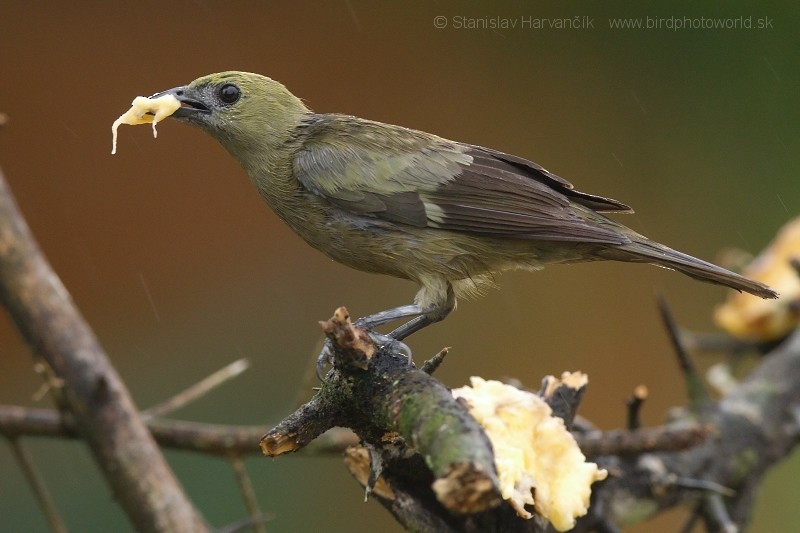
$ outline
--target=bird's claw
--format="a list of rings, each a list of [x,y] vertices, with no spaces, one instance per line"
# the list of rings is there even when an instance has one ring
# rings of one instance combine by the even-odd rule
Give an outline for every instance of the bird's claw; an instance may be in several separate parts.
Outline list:
[[[316,361],[316,374],[319,381],[325,381],[325,370],[327,366],[333,364],[333,350],[331,340],[326,338]]]
[[[409,366],[413,364],[412,351],[408,345],[388,335],[384,335],[369,331],[368,333],[371,339],[382,349],[387,349],[393,353],[397,353],[403,355],[407,358]]]

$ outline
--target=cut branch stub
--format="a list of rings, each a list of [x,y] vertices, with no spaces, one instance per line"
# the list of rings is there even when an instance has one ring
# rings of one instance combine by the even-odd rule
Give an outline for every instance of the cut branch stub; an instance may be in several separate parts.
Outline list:
[[[542,382],[542,386],[539,395],[551,408],[554,416],[563,419],[567,429],[571,427],[588,384],[588,376],[581,372],[563,372],[560,379],[553,376],[547,376]]]
[[[497,505],[500,501],[499,493],[495,485],[495,475],[493,471],[487,471],[485,465],[479,462],[465,463],[452,465],[448,473],[434,482],[432,487],[439,501],[447,508],[452,511],[464,514],[471,514],[484,511]]]
[[[300,447],[297,440],[297,433],[288,433],[286,434],[268,434],[263,437],[260,443],[262,451],[265,456],[274,457],[287,453],[297,451]]]
[[[263,454],[269,457],[275,457],[287,453],[298,451],[329,429],[340,424],[335,423],[338,418],[332,411],[332,403],[326,400],[321,392],[282,421],[263,436],[260,443]]]
[[[376,349],[375,343],[363,329],[356,327],[351,323],[349,313],[345,307],[340,307],[335,310],[333,317],[327,321],[320,321],[320,325],[328,338],[333,342],[334,346],[338,346],[342,350],[335,350],[337,355],[336,361],[341,364],[348,364],[366,371],[370,360],[374,356]]]

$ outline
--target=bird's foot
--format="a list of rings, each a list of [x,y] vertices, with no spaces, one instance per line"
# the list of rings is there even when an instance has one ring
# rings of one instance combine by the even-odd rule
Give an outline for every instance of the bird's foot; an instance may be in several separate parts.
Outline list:
[[[381,349],[385,349],[397,354],[407,357],[408,365],[413,365],[412,352],[408,345],[396,339],[389,335],[380,334],[372,331],[362,325],[358,321],[354,324],[366,330],[373,342]],[[325,339],[323,347],[318,356],[316,362],[316,373],[319,380],[324,382],[325,378],[325,370],[328,365],[332,365],[334,353],[332,342],[330,339]]]
[[[369,331],[368,332],[369,336],[376,344],[379,348],[388,350],[393,353],[402,355],[406,357],[409,366],[413,364],[412,353],[410,347],[401,341],[389,335],[385,335]]]
[[[323,347],[318,356],[316,362],[316,374],[319,381],[325,381],[325,371],[327,366],[333,364],[333,351],[332,342],[330,339],[326,338],[324,342]]]

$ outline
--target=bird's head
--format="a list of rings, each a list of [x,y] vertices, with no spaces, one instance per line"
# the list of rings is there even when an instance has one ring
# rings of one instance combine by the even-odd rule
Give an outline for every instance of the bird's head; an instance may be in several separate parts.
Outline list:
[[[267,77],[254,73],[229,71],[202,76],[187,85],[156,93],[151,98],[172,94],[182,105],[172,116],[178,120],[198,126],[218,140],[235,156],[245,156],[249,151],[262,152],[283,142],[304,116],[311,111],[283,85]]]

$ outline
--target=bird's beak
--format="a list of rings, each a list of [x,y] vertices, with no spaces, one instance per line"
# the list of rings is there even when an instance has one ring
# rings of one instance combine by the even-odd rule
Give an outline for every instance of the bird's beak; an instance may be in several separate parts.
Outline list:
[[[170,116],[178,119],[184,119],[199,118],[198,115],[203,115],[211,113],[210,109],[200,100],[192,96],[193,90],[189,87],[183,86],[156,93],[148,98],[153,99],[168,95],[172,95],[181,103],[181,107]]]

